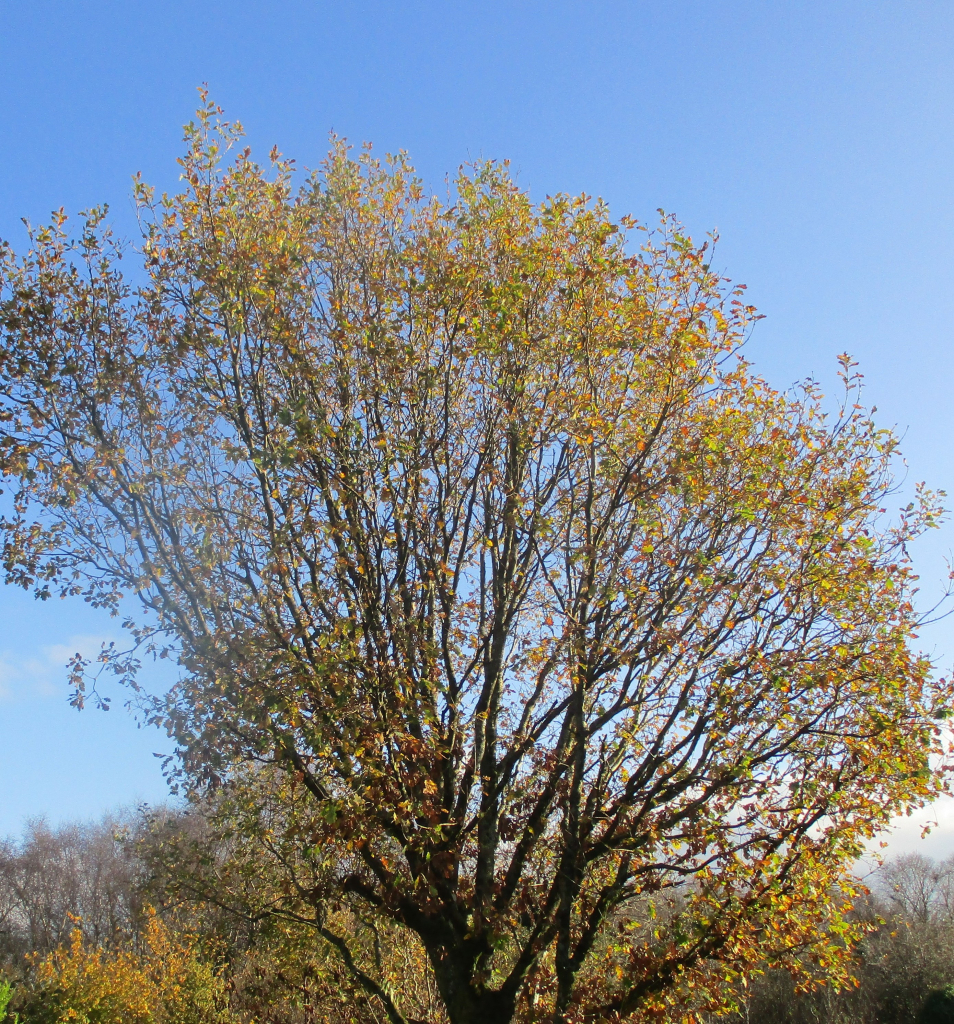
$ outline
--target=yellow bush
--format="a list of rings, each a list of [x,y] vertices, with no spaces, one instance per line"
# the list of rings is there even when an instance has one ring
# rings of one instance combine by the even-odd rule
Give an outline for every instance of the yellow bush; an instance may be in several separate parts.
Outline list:
[[[73,931],[69,945],[34,962],[30,985],[21,1002],[21,1024],[233,1024],[235,1019],[228,1008],[228,988],[222,972],[200,950],[194,936],[175,933],[150,912],[141,954],[128,950],[111,951],[86,945],[79,927]]]

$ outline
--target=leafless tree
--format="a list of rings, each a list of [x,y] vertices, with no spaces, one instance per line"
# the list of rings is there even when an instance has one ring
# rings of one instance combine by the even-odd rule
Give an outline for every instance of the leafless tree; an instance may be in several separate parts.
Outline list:
[[[41,818],[28,821],[20,839],[0,843],[0,949],[6,959],[28,951],[45,953],[57,947],[78,923],[91,943],[111,945],[134,932],[140,908],[138,892],[142,866],[126,840],[137,822],[134,813],[109,814],[94,823],[69,823],[54,827]]]

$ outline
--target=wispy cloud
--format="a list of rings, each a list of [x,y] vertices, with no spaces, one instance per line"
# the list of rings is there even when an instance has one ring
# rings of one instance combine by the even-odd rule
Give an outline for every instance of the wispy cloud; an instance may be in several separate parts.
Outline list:
[[[112,637],[89,634],[74,634],[64,642],[41,646],[32,654],[26,656],[6,650],[0,650],[0,701],[6,702],[38,699],[49,699],[67,695],[67,662],[77,653],[94,662],[104,643],[109,643]]]
[[[940,798],[928,807],[912,812],[910,817],[899,817],[894,819],[891,831],[879,837],[887,843],[886,852],[888,856],[911,852],[917,852],[940,859],[954,855],[954,798],[946,796]]]

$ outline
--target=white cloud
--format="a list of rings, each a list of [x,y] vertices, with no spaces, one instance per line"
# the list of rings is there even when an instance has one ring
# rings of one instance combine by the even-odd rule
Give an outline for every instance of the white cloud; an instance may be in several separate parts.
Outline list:
[[[905,853],[916,852],[938,859],[944,859],[954,854],[954,796],[940,798],[928,807],[913,811],[911,815],[895,818],[891,829],[879,838],[886,845],[882,853],[887,856],[894,856]]]
[[[0,651],[0,699],[4,702],[67,696],[67,663],[77,653],[94,662],[104,643],[109,643],[112,638],[100,635],[84,634],[73,634],[65,642],[41,646],[33,655],[25,656],[12,653],[8,650]]]

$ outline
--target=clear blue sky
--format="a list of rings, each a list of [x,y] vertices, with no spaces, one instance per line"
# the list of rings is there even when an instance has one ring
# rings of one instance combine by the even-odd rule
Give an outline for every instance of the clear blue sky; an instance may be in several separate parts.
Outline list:
[[[250,142],[262,155],[274,144],[307,167],[322,159],[330,130],[386,151],[406,149],[427,182],[437,188],[459,163],[477,157],[507,158],[533,195],[584,191],[607,198],[613,210],[651,220],[660,206],[678,215],[697,236],[716,226],[722,235],[718,261],[766,315],[750,344],[751,357],[780,386],[811,374],[832,385],[836,353],[847,350],[859,359],[882,422],[903,430],[910,477],[954,492],[950,395],[954,381],[954,208],[954,5],[948,0],[786,2],[541,0],[413,2],[241,2],[0,0],[0,235],[23,247],[22,216],[41,223],[60,205],[72,212],[106,200],[119,230],[133,230],[129,177],[138,170],[160,188],[175,189],[182,126],[196,105],[196,86],[207,81],[215,99],[246,126]],[[114,622],[80,606],[46,605],[0,590],[0,835],[16,829],[28,813],[61,819],[164,793],[154,751],[166,749],[163,736],[137,728],[123,711],[75,713],[66,706],[65,656],[119,632]],[[917,553],[927,589],[935,590],[954,536],[950,527]],[[931,630],[924,640],[946,668],[951,662],[953,622]]]

